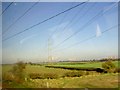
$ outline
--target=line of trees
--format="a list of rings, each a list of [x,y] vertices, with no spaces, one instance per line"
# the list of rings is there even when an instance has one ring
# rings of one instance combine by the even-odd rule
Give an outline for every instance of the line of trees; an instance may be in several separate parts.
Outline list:
[[[109,60],[114,61],[119,61],[120,59],[120,58],[116,59],[108,58],[104,58],[99,60],[94,59],[90,60],[83,60],[71,61],[68,60],[64,61],[58,61],[61,62],[104,62]]]

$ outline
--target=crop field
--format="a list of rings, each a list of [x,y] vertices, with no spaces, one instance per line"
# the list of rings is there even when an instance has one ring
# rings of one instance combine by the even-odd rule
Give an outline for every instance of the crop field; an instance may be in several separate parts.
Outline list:
[[[7,87],[22,88],[108,88],[117,88],[118,86],[118,79],[119,73],[99,73],[95,71],[89,71],[77,70],[73,70],[58,68],[50,68],[45,66],[56,66],[73,67],[86,67],[84,68],[89,67],[101,68],[101,66],[102,62],[93,62],[79,63],[81,62],[75,63],[71,62],[71,63],[66,62],[62,63],[61,62],[59,63],[45,64],[41,65],[37,64],[38,65],[33,65],[27,64],[25,69],[24,72],[24,74],[30,79],[25,79],[24,83],[19,84],[15,83],[11,83],[8,85],[7,85],[3,83],[3,87]],[[2,73],[3,75],[11,70],[12,70],[13,65],[3,65],[2,68],[3,72]],[[117,68],[118,67],[118,63],[117,61],[113,61],[113,62]]]

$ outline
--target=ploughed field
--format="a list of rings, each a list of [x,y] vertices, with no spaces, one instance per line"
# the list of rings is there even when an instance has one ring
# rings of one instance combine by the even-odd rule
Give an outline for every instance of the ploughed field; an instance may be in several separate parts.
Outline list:
[[[3,87],[7,87],[22,88],[117,88],[118,86],[118,74],[120,73],[102,73],[98,72],[95,70],[93,70],[97,68],[102,69],[104,69],[101,67],[103,62],[57,62],[59,63],[55,63],[37,64],[27,64],[25,69],[24,72],[25,77],[25,81],[20,84],[19,82],[18,84],[14,82],[15,83],[7,82],[3,82]],[[13,65],[3,65],[2,67],[3,73],[2,73],[4,76],[4,73],[8,72],[12,69]],[[117,68],[118,66],[118,61],[113,61],[113,62]],[[68,69],[70,68],[75,68],[73,69]],[[87,69],[91,69],[92,70],[87,70]],[[10,74],[9,75],[10,77]],[[7,84],[8,83],[10,84]]]

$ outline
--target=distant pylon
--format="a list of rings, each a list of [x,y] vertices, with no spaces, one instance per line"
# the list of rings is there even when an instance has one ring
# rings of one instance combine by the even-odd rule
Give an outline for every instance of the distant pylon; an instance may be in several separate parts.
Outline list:
[[[51,43],[49,38],[48,41],[48,61],[51,62],[52,61],[51,48]]]

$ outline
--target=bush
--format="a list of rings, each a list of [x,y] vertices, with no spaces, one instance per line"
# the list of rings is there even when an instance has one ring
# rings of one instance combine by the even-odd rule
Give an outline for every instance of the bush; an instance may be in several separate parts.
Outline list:
[[[17,80],[24,81],[25,77],[25,73],[24,70],[26,66],[26,64],[21,61],[17,63],[13,66],[13,71],[12,71],[14,75],[19,79]]]
[[[110,73],[114,72],[116,67],[115,66],[112,62],[111,60],[107,61],[106,62],[102,64],[102,68],[104,68],[104,70]]]
[[[57,79],[58,77],[58,75],[54,73],[30,73],[29,76],[31,79]]]
[[[15,80],[15,76],[10,72],[7,72],[3,74],[2,77],[2,81],[5,82],[11,82]]]
[[[11,70],[7,72],[2,75],[2,78],[4,82],[14,82],[18,83],[23,82],[25,78],[25,74],[24,70],[26,65],[22,62],[21,61],[17,63],[13,66],[12,70]]]
[[[115,68],[114,74],[115,73],[120,73],[120,68]]]
[[[22,79],[17,76],[16,77],[13,73],[9,72],[7,72],[3,74],[2,78],[3,82],[10,84],[8,83],[12,82],[16,82],[19,83],[23,81]]]
[[[59,77],[58,74],[52,73],[44,73],[45,78],[50,79],[57,79]]]
[[[85,75],[85,72],[81,71],[71,71],[66,73],[65,73],[64,77],[79,77]]]
[[[42,78],[40,73],[30,73],[29,76],[31,79],[41,79]]]

